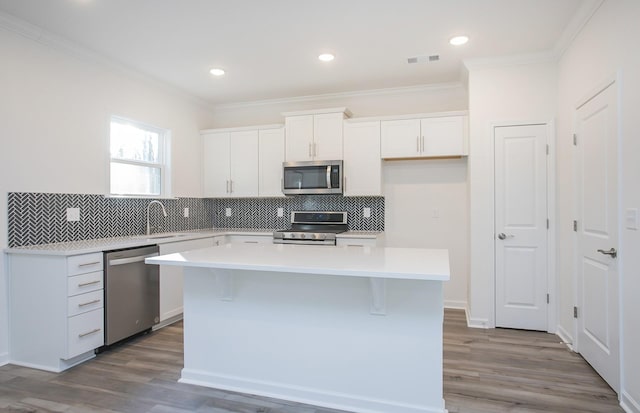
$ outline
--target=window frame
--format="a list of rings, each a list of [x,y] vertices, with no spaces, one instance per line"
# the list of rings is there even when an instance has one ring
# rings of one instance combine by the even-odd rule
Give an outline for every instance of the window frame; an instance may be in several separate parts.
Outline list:
[[[107,193],[112,197],[147,198],[152,199],[167,198],[171,198],[170,181],[170,144],[171,134],[170,130],[162,128],[128,118],[116,115],[112,115],[109,122],[108,145],[108,166]],[[111,137],[112,123],[117,123],[131,126],[154,133],[158,134],[158,162],[117,158],[111,156]],[[112,182],[111,169],[112,163],[137,166],[148,168],[156,168],[160,170],[160,194],[121,193],[115,193],[111,192]]]

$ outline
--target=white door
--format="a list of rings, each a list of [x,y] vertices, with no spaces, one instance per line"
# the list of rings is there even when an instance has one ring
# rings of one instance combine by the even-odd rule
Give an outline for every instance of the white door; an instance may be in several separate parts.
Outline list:
[[[495,128],[495,252],[496,279],[495,283],[496,301],[496,327],[504,327],[547,331],[547,253],[547,125],[502,126]]]
[[[382,165],[380,154],[380,121],[373,121],[369,122],[349,122],[344,125],[344,196],[378,196],[382,195],[381,173]]]
[[[312,160],[312,151],[314,120],[313,115],[305,115],[303,116],[290,116],[285,118],[285,127],[286,131],[285,138],[285,157],[287,162],[306,161]]]
[[[344,113],[329,113],[314,115],[314,123],[313,132],[314,136],[313,149],[313,156],[315,160],[343,160],[343,129]]]
[[[230,171],[229,156],[229,133],[211,133],[202,136],[203,142],[203,187],[205,197],[225,197],[229,196],[229,175]]]
[[[282,178],[285,147],[285,141],[284,128],[279,128],[275,129],[259,130],[259,196],[264,197],[283,197],[282,188]]]
[[[230,135],[230,143],[229,148],[230,158],[230,192],[232,197],[253,197],[258,196],[259,152],[258,148],[259,142],[259,134],[258,130],[249,130],[251,131],[232,132]]]
[[[417,157],[421,155],[420,123],[420,119],[403,120],[381,121],[381,156],[386,159],[397,158],[406,158]]]
[[[464,117],[460,116],[445,117],[427,118],[421,120],[421,133],[422,155],[435,157],[444,156],[460,156],[465,153],[464,142],[464,128],[463,123]]]
[[[617,161],[618,151],[616,95],[615,86],[611,85],[576,110],[576,136],[578,207],[577,238],[577,277],[578,351],[617,392],[619,388],[618,272],[617,259],[613,253],[618,247],[618,204]]]

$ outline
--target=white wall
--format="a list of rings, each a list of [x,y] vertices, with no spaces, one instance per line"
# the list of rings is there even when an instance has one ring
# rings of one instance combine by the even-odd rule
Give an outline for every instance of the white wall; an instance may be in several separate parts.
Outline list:
[[[7,192],[22,191],[101,194],[107,192],[109,119],[112,113],[172,130],[172,160],[174,196],[201,196],[199,142],[199,130],[211,126],[210,110],[176,93],[118,72],[106,69],[97,64],[54,49],[0,28],[0,126],[0,249],[7,247]],[[8,350],[7,299],[4,255],[0,259],[0,364],[6,360]]]
[[[385,226],[385,239],[388,245],[397,246],[436,248],[450,248],[452,275],[444,290],[445,304],[465,308],[467,299],[468,257],[468,214],[467,159],[456,160],[384,161],[383,172],[386,217]],[[368,93],[350,94],[301,99],[291,102],[265,102],[259,105],[239,106],[218,108],[215,112],[215,127],[227,127],[279,123],[285,122],[280,112],[336,107],[347,107],[357,117],[453,111],[467,109],[468,100],[466,91],[462,85],[440,85]],[[433,217],[433,209],[438,209],[438,218]]]
[[[561,58],[559,66],[558,165],[558,218],[564,222],[570,222],[574,219],[574,183],[572,162],[561,162],[573,158],[572,139],[575,104],[606,79],[620,72],[620,134],[621,192],[620,219],[624,220],[624,211],[629,208],[640,208],[640,54],[636,43],[640,36],[640,3],[636,0],[607,0],[584,28]],[[623,221],[619,248],[622,309],[622,376],[621,397],[627,411],[640,412],[640,302],[637,296],[640,291],[640,231],[625,229]],[[563,301],[561,310],[560,325],[568,332],[575,334],[574,322],[570,312],[573,306],[575,287],[572,276],[575,271],[573,258],[575,254],[572,231],[567,225],[559,232],[558,243],[563,252],[558,258],[558,270],[562,277],[561,289]]]
[[[552,59],[536,63],[525,63],[519,64],[499,62],[492,64],[476,64],[468,63],[469,79],[470,152],[469,157],[470,237],[469,319],[471,324],[480,327],[491,327],[495,326],[494,301],[494,242],[493,177],[494,167],[492,123],[532,121],[553,121],[556,111],[556,66]]]

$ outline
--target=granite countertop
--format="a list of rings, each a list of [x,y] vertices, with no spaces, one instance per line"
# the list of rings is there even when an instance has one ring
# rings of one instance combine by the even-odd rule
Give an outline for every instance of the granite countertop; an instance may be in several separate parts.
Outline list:
[[[148,235],[141,235],[95,239],[17,247],[3,249],[5,253],[14,254],[55,255],[64,255],[68,256],[142,246],[184,241],[228,235],[263,236],[270,236],[276,230],[272,229],[230,228],[213,228],[196,230],[165,233],[159,233]],[[337,236],[339,237],[376,238],[382,232],[364,232],[348,231]]]

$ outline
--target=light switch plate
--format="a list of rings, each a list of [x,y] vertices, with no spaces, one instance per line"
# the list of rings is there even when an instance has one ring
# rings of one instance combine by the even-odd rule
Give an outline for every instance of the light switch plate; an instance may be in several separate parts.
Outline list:
[[[277,208],[277,217],[282,217],[284,216],[284,212],[283,208]]]
[[[189,216],[189,209],[190,208],[186,207],[185,206],[183,214],[185,218],[188,218]]]
[[[371,214],[371,209],[369,207],[365,207],[364,209],[363,207],[363,217],[366,218],[370,218]]]
[[[225,215],[226,217],[230,217],[232,215],[232,211],[231,208],[225,208]]]
[[[66,213],[67,221],[69,222],[73,222],[80,221],[80,209],[78,208],[68,208],[66,209]]]
[[[638,230],[638,209],[636,208],[630,208],[625,210],[625,227],[628,229],[634,230]]]

